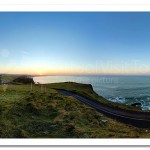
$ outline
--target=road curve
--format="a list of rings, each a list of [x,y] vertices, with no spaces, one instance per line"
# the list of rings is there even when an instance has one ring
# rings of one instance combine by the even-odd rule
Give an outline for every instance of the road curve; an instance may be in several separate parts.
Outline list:
[[[58,89],[56,90],[66,96],[72,96],[83,103],[90,106],[100,112],[104,114],[109,117],[113,118],[121,122],[128,124],[133,125],[137,127],[144,128],[150,128],[150,113],[138,112],[134,111],[126,110],[121,109],[112,107],[99,102],[100,101],[95,101],[91,99],[87,98],[72,92],[66,90]]]

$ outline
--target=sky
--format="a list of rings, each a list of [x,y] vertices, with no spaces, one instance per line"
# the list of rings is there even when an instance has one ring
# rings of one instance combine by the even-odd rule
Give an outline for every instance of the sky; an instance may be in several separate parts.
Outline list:
[[[80,75],[115,74],[150,74],[150,12],[0,12],[0,73],[21,74],[48,75]]]

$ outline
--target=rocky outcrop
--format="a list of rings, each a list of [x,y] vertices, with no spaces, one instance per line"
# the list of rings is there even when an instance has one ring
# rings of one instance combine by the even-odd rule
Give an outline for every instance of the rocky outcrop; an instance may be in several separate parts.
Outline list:
[[[29,83],[35,84],[34,80],[33,79],[33,78],[25,76],[21,76],[13,80],[13,83],[18,83],[27,84],[31,84]]]
[[[131,106],[136,106],[137,107],[141,106],[141,103],[140,102],[136,102],[136,103],[131,104]]]

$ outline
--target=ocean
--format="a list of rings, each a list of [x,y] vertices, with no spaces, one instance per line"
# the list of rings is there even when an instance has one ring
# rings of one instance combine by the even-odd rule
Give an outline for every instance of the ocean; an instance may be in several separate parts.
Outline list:
[[[127,105],[131,105],[132,103],[139,102],[142,104],[142,109],[145,110],[150,110],[150,76],[111,76],[109,75],[105,76],[101,76],[96,75],[92,76],[45,76],[35,77],[33,78],[35,82],[38,82],[43,84],[48,83],[49,83],[67,82],[68,81],[82,83],[90,84],[92,85],[95,92],[100,95],[107,99],[107,100],[119,103],[123,103]]]

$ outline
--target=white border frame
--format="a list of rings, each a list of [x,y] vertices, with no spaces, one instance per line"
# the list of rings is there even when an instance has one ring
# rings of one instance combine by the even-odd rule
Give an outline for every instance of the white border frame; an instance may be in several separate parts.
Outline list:
[[[23,146],[27,145],[34,146],[68,146],[142,146],[140,145],[146,146],[150,146],[150,139],[118,139],[120,138],[114,139],[108,139],[110,138],[104,139],[85,139],[87,138],[79,139],[59,139],[61,138],[55,139],[50,138],[48,139],[40,139],[36,138],[38,139],[0,139],[0,146],[4,146],[5,145],[10,146],[8,145],[15,146]]]
[[[150,1],[148,0],[35,0],[0,0],[0,11],[24,11],[43,11],[41,12],[50,11],[82,11],[80,12],[87,11],[106,11],[129,11],[133,12],[134,11],[150,11]]]
[[[55,12],[61,11],[70,12],[121,12],[119,11],[128,12],[132,12],[139,11],[141,12],[150,11],[150,1],[148,0],[123,0],[125,1],[119,0],[62,0],[49,0],[17,0],[1,0],[0,3],[0,12],[21,12],[25,11],[29,12],[48,12],[46,11]],[[148,139],[0,139],[0,146],[28,146],[26,145],[35,146],[43,146],[41,145],[48,146],[86,146],[119,146],[150,146],[150,140]]]
[[[90,5],[86,5],[74,4],[76,5],[70,4],[66,5],[60,4],[57,5],[53,4],[52,5],[50,4],[44,5],[46,4],[41,5],[37,4],[38,5],[30,5],[26,4],[24,5],[16,4],[14,5],[0,5],[0,11],[7,12],[18,12],[27,11],[34,12],[36,11],[41,12],[45,12],[49,11],[54,12],[62,12],[60,11],[69,12],[121,12],[135,12],[139,11],[141,12],[150,11],[150,4],[145,5],[123,5],[119,4],[113,5],[100,4],[94,5],[96,4]]]

